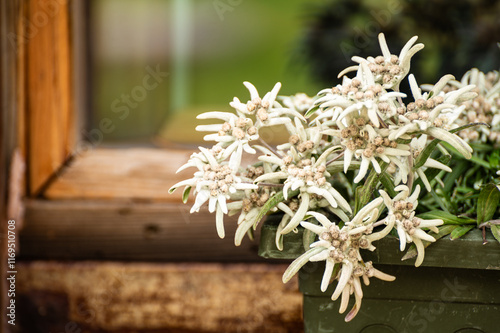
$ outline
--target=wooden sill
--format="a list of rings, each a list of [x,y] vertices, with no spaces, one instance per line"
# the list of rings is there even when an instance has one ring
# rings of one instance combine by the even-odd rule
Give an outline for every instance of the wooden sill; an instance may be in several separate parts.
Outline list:
[[[77,156],[71,163],[58,174],[43,194],[44,198],[52,200],[126,200],[146,202],[164,202],[181,203],[182,190],[169,194],[168,189],[177,182],[192,177],[195,168],[188,169],[176,174],[177,169],[187,162],[194,149],[166,149],[144,148],[129,148],[127,149],[96,149]],[[252,163],[252,159],[244,158],[242,164]]]
[[[61,171],[43,194],[45,198],[52,200],[124,200],[155,202],[172,202],[177,203],[181,202],[181,193],[168,194],[168,189],[177,182],[192,176],[193,169],[176,174],[177,169],[187,161],[192,152],[191,150],[181,150],[145,148],[132,148],[128,149],[96,149],[76,157],[69,166]]]
[[[257,256],[258,242],[245,239],[241,247],[235,247],[233,239],[236,228],[236,217],[225,217],[226,239],[220,240],[216,233],[214,215],[205,210],[189,215],[190,204],[182,204],[180,191],[170,195],[167,190],[178,181],[191,177],[194,169],[175,174],[176,169],[187,161],[193,150],[166,150],[150,148],[134,148],[130,149],[97,149],[77,157],[70,165],[60,172],[43,194],[43,198],[26,201],[26,222],[21,234],[21,256],[26,259],[103,260],[252,262],[264,260]]]

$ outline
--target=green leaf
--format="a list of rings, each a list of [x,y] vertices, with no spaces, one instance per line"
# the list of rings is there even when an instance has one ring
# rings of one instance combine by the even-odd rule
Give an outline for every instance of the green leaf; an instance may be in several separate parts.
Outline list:
[[[449,234],[455,230],[455,229],[460,227],[461,226],[453,225],[445,225],[438,228],[439,229],[439,233],[430,232],[429,234],[437,240]],[[417,256],[417,252],[416,248],[414,244],[412,244],[409,249],[404,256],[403,255],[402,261],[407,260],[413,258]],[[428,246],[433,243],[426,241],[422,241],[424,248],[428,247]]]
[[[418,156],[414,164],[414,169],[417,169],[423,166],[437,145],[441,140],[437,139],[434,139],[424,148]]]
[[[262,207],[262,208],[256,218],[255,223],[254,225],[258,225],[259,223],[265,215],[279,203],[285,201],[283,191],[279,191],[270,198],[268,200]],[[291,198],[297,195],[297,194],[301,191],[297,189],[297,190],[288,192],[288,198]]]
[[[435,210],[419,214],[418,217],[427,220],[436,219],[440,219],[444,221],[444,225],[463,225],[474,224],[477,222],[473,219],[468,217],[457,216],[448,212],[443,211],[439,210]]]
[[[382,174],[384,174],[388,166],[388,164],[382,161],[381,165],[381,174],[376,173],[374,169],[372,169],[363,186],[359,186],[356,188],[355,205],[355,211],[353,215],[354,217],[361,208],[362,208],[371,200],[373,192],[374,192],[380,179]]]
[[[447,192],[451,192],[451,191],[454,186],[457,179],[469,168],[470,168],[470,163],[466,160],[462,160],[457,164],[459,165],[454,165],[452,169],[452,172],[447,174],[444,180],[444,184],[445,184],[443,191]]]
[[[488,162],[487,162],[480,158],[473,155],[470,159],[470,161],[471,161],[484,167],[484,168],[489,169],[491,166],[492,165]]]
[[[335,173],[343,172],[344,168],[344,162],[342,161],[335,161],[327,165],[327,171],[332,174]],[[352,161],[348,168],[348,170],[354,170],[359,169],[360,165],[360,162],[356,161]]]
[[[498,151],[496,151],[494,152],[488,156],[488,161],[490,165],[490,168],[494,170],[500,170],[500,152]]]
[[[247,230],[247,235],[251,241],[254,241],[255,237],[254,236],[254,232],[253,228],[251,228]]]
[[[491,219],[495,213],[498,207],[500,200],[500,192],[497,187],[493,184],[487,184],[480,192],[477,204],[477,221],[478,225]]]
[[[395,197],[397,194],[397,193],[394,189],[395,186],[394,185],[393,181],[388,174],[385,173],[384,172],[380,178],[380,180],[385,189],[391,198]]]
[[[360,203],[362,195],[362,191],[364,186],[360,185],[356,187],[354,193],[355,198],[354,209],[355,207],[353,217],[362,207],[361,203]]]
[[[451,240],[455,240],[461,237],[471,230],[476,226],[472,225],[464,225],[458,227],[451,232],[450,237]]]
[[[310,116],[319,109],[319,105],[318,105],[311,107],[305,114],[305,116],[306,118]]]
[[[396,142],[399,144],[409,144],[411,143],[411,139],[405,139],[400,138],[396,139]]]
[[[491,231],[495,239],[499,242],[500,242],[500,225],[495,225],[491,224],[490,227],[491,227]]]
[[[449,204],[450,204],[447,198],[443,198],[439,196],[438,195],[435,191],[431,191],[430,193],[435,202],[436,202],[443,211],[449,212]]]
[[[191,186],[186,186],[184,190],[182,195],[182,199],[183,203],[186,203],[188,200],[191,189]]]
[[[470,143],[470,145],[476,153],[477,152],[479,151],[484,152],[488,152],[492,150],[493,148],[493,146],[489,144],[477,143]]]

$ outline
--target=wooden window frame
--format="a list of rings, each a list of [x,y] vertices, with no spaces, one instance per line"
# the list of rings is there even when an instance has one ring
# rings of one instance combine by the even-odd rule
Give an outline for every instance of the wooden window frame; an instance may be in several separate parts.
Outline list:
[[[18,126],[16,147],[21,151],[27,166],[26,179],[25,222],[21,235],[21,257],[29,259],[147,260],[156,261],[183,261],[250,262],[261,261],[257,254],[255,242],[246,241],[236,249],[230,236],[221,241],[217,237],[213,217],[205,211],[190,216],[188,206],[181,203],[180,193],[168,194],[169,187],[181,179],[189,176],[190,170],[176,175],[175,170],[186,161],[192,152],[180,149],[132,148],[98,148],[85,143],[78,134],[88,108],[86,82],[85,11],[80,0],[54,0],[59,6],[50,13],[44,5],[50,0],[16,0],[16,7],[20,14],[16,19],[17,35],[17,59],[18,92],[17,119]],[[234,234],[236,227],[235,217],[226,219],[227,235]],[[35,25],[36,35],[31,37],[27,31]],[[51,19],[35,24],[44,14]]]

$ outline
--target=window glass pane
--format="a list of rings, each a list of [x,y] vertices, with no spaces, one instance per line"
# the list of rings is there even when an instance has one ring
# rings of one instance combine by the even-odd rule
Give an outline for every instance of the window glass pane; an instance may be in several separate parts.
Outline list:
[[[500,64],[500,53],[496,43],[500,38],[499,1],[441,0],[430,5],[426,0],[403,1],[339,0],[328,1],[307,0],[93,0],[91,4],[92,56],[92,128],[98,128],[103,119],[111,119],[113,126],[102,131],[104,140],[150,140],[154,138],[162,142],[201,142],[203,135],[194,131],[195,125],[201,123],[194,118],[200,112],[215,110],[230,111],[229,103],[235,95],[245,101],[249,95],[241,82],[246,80],[252,82],[262,94],[271,89],[278,80],[283,84],[281,95],[303,92],[313,96],[318,90],[338,83],[337,74],[352,63],[349,58],[354,55],[367,56],[380,54],[377,36],[379,32],[384,32],[392,52],[398,54],[406,41],[415,34],[426,47],[412,60],[412,70],[420,83],[432,83],[448,72],[459,78],[471,67],[475,66],[484,71],[497,69]],[[400,88],[408,93],[406,79]]]
[[[93,70],[93,127],[98,126],[101,119],[110,118],[115,126],[112,132],[104,134],[104,140],[147,140],[159,133],[164,140],[187,142],[201,141],[202,135],[194,132],[196,113],[213,110],[230,110],[229,103],[235,95],[246,101],[248,93],[241,82],[247,80],[255,84],[262,93],[269,91],[278,80],[283,83],[282,94],[291,94],[300,90],[313,95],[321,86],[309,77],[306,68],[297,61],[300,50],[297,46],[304,19],[303,10],[311,1],[297,0],[249,1],[159,0],[96,0],[92,2]]]

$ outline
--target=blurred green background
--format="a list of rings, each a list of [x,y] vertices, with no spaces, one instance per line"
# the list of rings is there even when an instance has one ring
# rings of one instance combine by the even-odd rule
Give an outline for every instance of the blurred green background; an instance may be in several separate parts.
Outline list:
[[[251,81],[263,95],[279,81],[283,83],[282,94],[292,94],[296,92],[316,93],[322,85],[313,80],[305,66],[291,61],[297,49],[295,44],[303,28],[303,13],[306,5],[315,2],[300,0],[247,1],[165,0],[94,0],[91,9],[93,49],[92,76],[93,115],[91,123],[95,127],[103,117],[111,118],[116,126],[114,131],[105,135],[105,141],[122,140],[147,140],[158,134],[167,141],[194,142],[201,141],[202,136],[195,132],[196,116],[200,112],[213,110],[230,111],[229,103],[236,95],[245,102],[249,96],[242,82]],[[170,74],[141,101],[136,101],[131,93],[136,85],[141,86],[144,76],[148,74],[145,66],[158,67]],[[130,112],[113,112],[113,101],[115,107],[128,107]],[[122,94],[129,95],[132,102],[128,105],[122,99]],[[142,98],[137,90],[135,96]]]
[[[235,95],[245,102],[249,95],[241,82],[250,81],[257,87],[261,95],[270,90],[278,80],[284,84],[280,94],[293,94],[301,91],[313,96],[320,89],[337,84],[336,74],[350,64],[351,55],[380,55],[377,34],[384,31],[392,52],[398,54],[405,42],[415,34],[426,47],[414,59],[412,70],[420,83],[432,83],[448,72],[460,78],[468,68],[475,66],[485,71],[499,68],[500,53],[496,44],[500,39],[500,1],[488,0],[374,0],[272,0],[91,0],[89,4],[91,56],[91,106],[90,128],[98,128],[101,119],[110,118],[115,126],[112,132],[104,134],[104,142],[120,142],[193,143],[202,141],[202,135],[194,131],[195,125],[201,123],[194,118],[198,113],[215,110],[230,111],[229,103]],[[157,67],[162,74],[160,83],[147,76]],[[146,85],[158,83],[153,89],[146,89]]]

